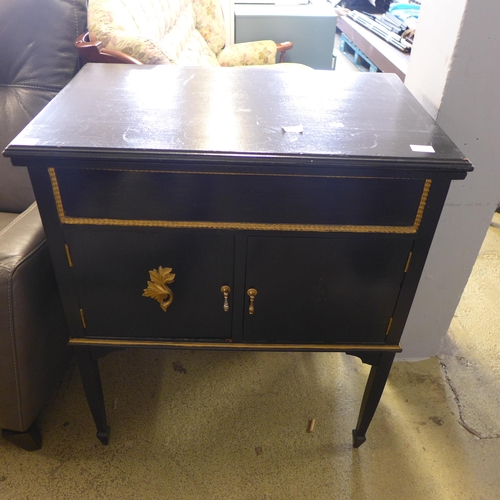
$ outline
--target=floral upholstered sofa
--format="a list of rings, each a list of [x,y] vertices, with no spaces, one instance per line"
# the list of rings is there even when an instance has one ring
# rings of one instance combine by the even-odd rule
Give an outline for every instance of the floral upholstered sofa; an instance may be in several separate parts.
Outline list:
[[[225,29],[222,8],[218,0],[89,0],[88,11],[88,28],[93,40],[97,40],[104,48],[124,53],[144,64],[164,64],[210,66],[238,66],[275,64],[277,52],[286,50],[293,45],[289,42],[281,45],[269,40],[236,44],[225,47]]]

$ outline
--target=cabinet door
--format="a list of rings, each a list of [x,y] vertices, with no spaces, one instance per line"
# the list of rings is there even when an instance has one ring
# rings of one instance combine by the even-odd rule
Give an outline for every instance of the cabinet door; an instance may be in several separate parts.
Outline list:
[[[221,288],[224,284],[232,287],[233,259],[233,237],[214,233],[191,232],[183,230],[173,230],[142,228],[96,228],[81,226],[67,229],[66,234],[73,263],[72,269],[77,296],[85,319],[87,337],[173,339],[225,339],[231,336],[231,309],[224,311],[224,298]],[[170,267],[175,275],[173,283],[167,285],[173,293],[173,301],[165,312],[154,298],[142,296],[150,280],[150,270]]]
[[[249,314],[249,297],[246,297],[244,329],[244,342],[337,343],[383,342],[398,296],[412,244],[412,240],[388,237],[380,238],[313,238],[249,237],[247,248],[247,270],[245,291],[251,288],[257,290],[253,314]]]

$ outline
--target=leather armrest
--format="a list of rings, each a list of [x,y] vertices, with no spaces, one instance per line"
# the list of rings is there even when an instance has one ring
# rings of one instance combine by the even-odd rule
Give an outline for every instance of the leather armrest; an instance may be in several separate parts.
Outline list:
[[[0,267],[11,270],[24,258],[34,251],[45,242],[45,236],[36,203],[34,203],[29,207],[0,232]]]
[[[38,210],[35,202],[0,232],[0,427],[14,431],[23,432],[29,428],[66,368],[69,352],[67,347],[68,329]]]

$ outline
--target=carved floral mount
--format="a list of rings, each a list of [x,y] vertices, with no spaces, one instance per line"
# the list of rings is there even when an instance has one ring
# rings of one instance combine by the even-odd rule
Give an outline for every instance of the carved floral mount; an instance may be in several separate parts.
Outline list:
[[[172,268],[164,268],[160,266],[158,270],[154,269],[149,272],[151,281],[148,281],[148,287],[144,291],[143,296],[152,298],[158,302],[165,313],[170,305],[173,301],[174,295],[171,289],[167,285],[174,282],[175,274],[172,273]]]

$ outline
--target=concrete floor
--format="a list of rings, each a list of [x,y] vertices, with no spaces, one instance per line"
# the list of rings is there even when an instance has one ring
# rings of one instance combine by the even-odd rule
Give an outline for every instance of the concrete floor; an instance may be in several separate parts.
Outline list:
[[[312,353],[275,353],[129,350],[110,354],[100,362],[111,433],[110,445],[102,446],[95,437],[95,431],[76,367],[72,365],[59,391],[47,405],[39,421],[44,437],[43,449],[29,454],[0,439],[0,499],[120,499],[329,500],[333,499],[472,500],[500,499],[500,346],[498,340],[500,332],[500,214],[496,214],[439,357],[417,362],[395,362],[384,395],[367,435],[367,442],[357,450],[352,449],[351,437],[369,367],[344,354]],[[307,433],[309,420],[316,419],[315,432]]]

